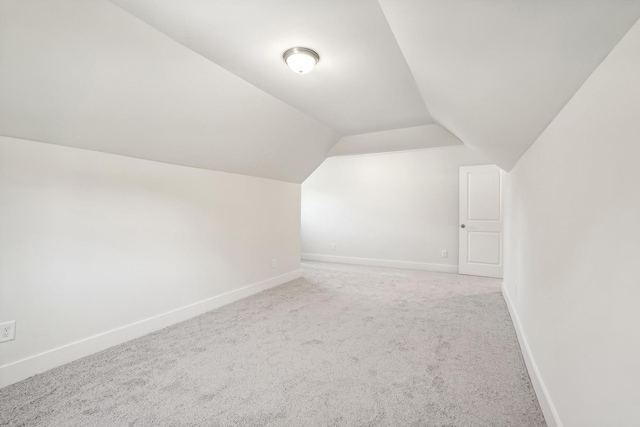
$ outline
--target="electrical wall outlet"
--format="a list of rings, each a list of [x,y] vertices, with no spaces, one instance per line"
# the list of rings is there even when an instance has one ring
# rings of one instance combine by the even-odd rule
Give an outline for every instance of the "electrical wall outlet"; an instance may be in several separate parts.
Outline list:
[[[15,321],[8,321],[10,322],[5,322],[0,324],[0,342],[3,342],[13,340],[15,337]]]
[[[333,243],[331,245],[331,250],[334,251],[336,250],[336,245],[337,244]]]
[[[448,250],[442,250],[441,255],[442,258],[447,258],[448,256]]]
[[[274,258],[271,263],[271,268],[273,269],[277,268],[277,260]]]

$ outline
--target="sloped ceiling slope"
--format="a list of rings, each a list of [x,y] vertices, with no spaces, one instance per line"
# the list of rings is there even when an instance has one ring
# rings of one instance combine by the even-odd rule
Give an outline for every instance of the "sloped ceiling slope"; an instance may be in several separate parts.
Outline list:
[[[110,0],[114,3],[186,46],[249,82],[322,122],[343,135],[349,135],[430,124],[433,122],[377,0],[265,0]],[[321,59],[312,73],[305,75],[294,75],[284,65],[282,57],[284,51],[295,46],[310,47],[318,52]]]
[[[301,183],[324,159],[326,154],[340,137],[333,130],[243,80],[216,64],[185,48],[106,0],[66,0],[44,1],[0,0],[0,134],[16,137],[165,162]]]
[[[326,156],[338,156],[368,154],[390,152],[462,145],[462,142],[452,134],[437,125],[426,125],[421,126],[376,132],[343,137],[332,148]]]
[[[455,0],[380,0],[381,5],[434,120],[458,137],[468,146],[480,152],[503,168],[509,170],[564,106],[577,90],[640,16],[640,0]]]

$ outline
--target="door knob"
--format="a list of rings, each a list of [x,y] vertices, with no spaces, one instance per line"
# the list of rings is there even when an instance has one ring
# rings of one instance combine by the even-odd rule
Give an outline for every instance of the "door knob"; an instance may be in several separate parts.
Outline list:
[[[463,225],[462,223],[461,228],[465,228],[466,227],[464,223]]]

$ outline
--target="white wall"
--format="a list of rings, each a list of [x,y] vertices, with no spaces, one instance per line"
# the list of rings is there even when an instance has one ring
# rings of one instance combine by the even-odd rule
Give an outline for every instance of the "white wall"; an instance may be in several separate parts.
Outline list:
[[[637,268],[640,255],[640,23],[633,27],[518,163],[508,177],[505,277],[505,288],[521,327],[520,334],[528,343],[529,355],[535,365],[551,406],[560,424],[566,427],[613,426],[640,426],[640,275]]]
[[[302,246],[303,258],[342,262],[351,262],[445,271],[457,271],[458,257],[458,194],[459,166],[487,163],[465,146],[451,147],[371,155],[328,158],[302,185]],[[449,258],[442,258],[440,252],[445,249],[449,251]],[[336,250],[331,250],[331,243],[336,243]]]
[[[233,174],[197,169],[10,138],[0,137],[0,321],[17,320],[16,340],[0,344],[0,385],[16,381],[27,375],[173,322],[269,286],[292,279],[299,270],[300,185]],[[29,357],[253,284],[257,286],[224,297],[136,328],[135,334],[123,331],[76,345],[74,349],[25,360]],[[272,257],[277,259],[277,269],[271,267]]]

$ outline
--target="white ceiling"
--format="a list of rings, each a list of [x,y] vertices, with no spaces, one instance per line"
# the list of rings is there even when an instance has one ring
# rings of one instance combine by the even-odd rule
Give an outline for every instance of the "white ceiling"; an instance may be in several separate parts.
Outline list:
[[[259,88],[314,118],[343,135],[350,135],[433,123],[416,84],[382,12],[377,0],[271,0],[267,1],[247,0],[111,0],[116,4],[191,49],[223,67]],[[298,46],[307,47],[316,50],[322,59],[311,74],[296,75],[285,66],[282,56],[287,49]]]
[[[436,124],[397,129],[342,137],[333,147],[327,155],[328,157],[337,156],[367,154],[386,152],[411,150],[459,145],[463,145],[459,139]]]
[[[95,0],[63,0],[49,1],[1,0],[0,5],[0,134],[16,137],[177,164],[296,182],[302,182],[324,159],[327,152],[340,137],[322,124],[255,87],[221,67],[173,41],[107,1]]]
[[[594,70],[640,16],[640,0],[380,0],[383,10],[417,82],[421,93],[435,121],[457,136],[468,146],[483,154],[504,169],[510,170],[520,157],[542,132]]]
[[[154,0],[0,0],[0,134],[165,162],[301,183],[329,155],[451,145],[462,142],[508,171],[640,16],[640,0],[379,0]],[[322,57],[317,68],[310,74],[296,75],[282,61],[283,50],[300,45],[316,49]]]

